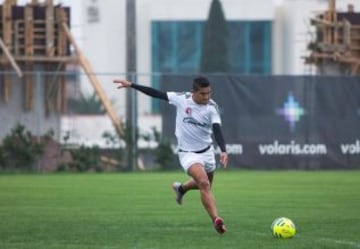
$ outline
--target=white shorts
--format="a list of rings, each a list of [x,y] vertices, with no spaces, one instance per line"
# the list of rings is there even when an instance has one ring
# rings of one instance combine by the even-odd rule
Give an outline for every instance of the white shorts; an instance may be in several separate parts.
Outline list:
[[[207,151],[202,153],[186,152],[178,152],[179,160],[181,165],[185,171],[186,172],[188,172],[188,170],[193,164],[198,163],[202,165],[207,173],[214,171],[216,168],[216,162],[215,158],[214,149],[212,145]]]

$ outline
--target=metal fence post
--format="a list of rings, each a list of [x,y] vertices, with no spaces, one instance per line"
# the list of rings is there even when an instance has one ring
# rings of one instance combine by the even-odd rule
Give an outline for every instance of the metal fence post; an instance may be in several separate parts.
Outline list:
[[[136,44],[136,0],[126,0],[126,46],[127,50],[126,59],[126,63],[128,76],[132,82],[136,82],[136,73],[137,69],[136,65],[137,61]],[[126,119],[127,125],[126,124],[127,129],[126,132],[131,134],[124,135],[128,138],[127,145],[127,155],[128,169],[135,170],[137,165],[137,103],[136,94],[133,89],[127,89],[127,101],[126,99],[127,107],[127,121]]]
[[[129,145],[128,152],[128,160],[129,168],[132,170],[136,170],[137,166],[138,152],[137,140],[138,140],[138,125],[137,98],[137,92],[132,89],[128,89],[129,91],[128,110],[129,114],[127,115],[128,121],[128,126],[127,124],[128,129],[127,132],[129,132],[128,136],[130,141],[128,141]],[[136,73],[131,73],[130,75],[130,79],[132,82],[136,82]]]
[[[41,72],[37,71],[35,73],[35,95],[36,121],[36,134],[38,142],[40,142],[42,134],[42,124],[41,124],[43,119],[42,114],[42,100],[41,81]],[[39,159],[37,162],[37,171],[39,172],[41,171],[41,167]]]

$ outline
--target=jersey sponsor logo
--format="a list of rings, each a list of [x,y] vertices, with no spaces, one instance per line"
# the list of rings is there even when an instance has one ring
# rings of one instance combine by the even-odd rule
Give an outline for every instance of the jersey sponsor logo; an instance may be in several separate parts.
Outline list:
[[[193,124],[194,125],[202,127],[206,127],[206,123],[202,123],[198,121],[192,117],[186,117],[183,119],[183,123]]]

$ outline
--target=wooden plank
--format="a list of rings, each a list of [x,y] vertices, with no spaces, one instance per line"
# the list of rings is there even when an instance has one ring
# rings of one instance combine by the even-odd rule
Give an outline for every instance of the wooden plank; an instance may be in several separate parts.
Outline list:
[[[53,72],[52,74],[48,74],[44,75],[44,103],[46,116],[50,115],[52,112],[56,111],[58,90],[59,86],[57,80],[57,73],[60,69],[60,65],[59,67],[56,66],[60,64],[54,63],[47,63],[44,69],[47,72]]]
[[[344,23],[343,30],[342,38],[343,40],[343,44],[347,47],[349,47],[351,42],[351,23],[347,20],[343,20],[343,25]]]
[[[78,60],[78,58],[74,56],[70,56],[54,57],[50,58],[46,56],[13,56],[13,57],[16,61],[27,62],[25,61],[42,62],[57,62],[76,63]],[[0,63],[4,63],[8,61],[8,59],[3,57],[0,57]]]
[[[25,47],[24,49],[25,55],[29,56],[33,56],[34,52],[34,32],[33,28],[34,28],[33,5],[31,4],[27,4],[24,8],[24,19],[25,23],[24,24],[25,30],[24,35],[25,33],[24,41]],[[29,76],[29,74],[25,76],[24,95],[24,108],[26,111],[30,111],[33,107],[33,93],[34,85],[33,78],[31,74]],[[27,71],[31,72],[33,69],[33,64],[32,60],[30,60],[25,63],[26,72]]]
[[[336,10],[336,0],[329,0],[329,4],[328,7],[329,5],[329,9],[331,12],[335,12]]]
[[[3,73],[2,93],[2,100],[4,103],[8,103],[9,102],[10,94],[10,88],[11,86],[10,81],[10,77],[8,75],[4,74]],[[6,72],[7,71],[9,70],[9,66],[8,65],[4,65],[1,69]]]
[[[9,0],[5,0],[2,11],[2,20],[3,28],[2,33],[4,46],[9,53],[11,55],[12,45],[12,6],[14,2],[15,1]],[[3,101],[8,104],[10,93],[11,88],[9,75],[5,74],[3,76]],[[7,71],[10,67],[6,64],[10,61],[5,61],[4,67],[4,71]],[[5,50],[4,51],[6,54]]]
[[[49,64],[48,63],[46,71],[51,72],[55,72],[47,75],[46,86],[46,95],[47,114],[49,114],[52,112],[56,111],[60,112],[59,103],[58,104],[59,99],[60,89],[60,83],[59,85],[60,78],[58,72],[61,72],[63,68],[62,69],[62,64],[55,63]]]
[[[53,1],[51,0],[46,0],[46,53],[49,57],[53,57],[55,54],[55,45],[54,22],[54,10]]]
[[[353,64],[360,63],[360,59],[346,55],[340,54],[335,54],[337,53],[331,54],[327,54],[315,52],[314,52],[310,55],[311,59],[326,59],[334,61],[337,61],[345,63]]]
[[[67,51],[66,50],[67,46],[67,42],[66,35],[61,27],[61,23],[63,22],[67,23],[68,19],[68,17],[64,9],[60,8],[56,8],[55,12],[56,14],[57,29],[57,55],[60,56],[65,56]]]
[[[14,21],[14,50],[13,54],[15,55],[19,55],[20,53],[20,47],[21,41],[20,42],[21,37],[21,34],[20,34],[22,30],[21,30],[19,21],[15,20],[17,21]]]
[[[329,7],[330,21],[336,24],[338,23],[337,19],[336,4],[336,0],[329,0]],[[330,32],[331,32],[331,41],[333,44],[337,44],[338,38],[338,30],[340,30],[336,28],[332,28]]]
[[[333,22],[326,19],[314,18],[312,18],[311,21],[311,25],[313,25],[322,28],[339,28],[343,27],[343,23],[339,22]]]
[[[120,119],[117,113],[113,107],[111,103],[101,86],[101,84],[93,70],[91,65],[77,44],[66,23],[62,21],[62,27],[68,39],[74,48],[77,55],[78,61],[80,65],[85,72],[91,83],[96,93],[103,105],[117,132],[120,137],[124,137],[125,134],[121,124]]]
[[[5,103],[6,103],[5,98],[5,91],[6,91],[5,87],[5,83],[3,82],[4,80],[4,76],[2,76],[3,79],[1,83],[0,81],[0,86],[1,90],[0,88],[1,97],[1,101]],[[0,65],[0,70],[3,71],[4,71],[4,69],[2,65]]]
[[[33,28],[34,28],[33,17],[33,9],[32,5],[29,5],[29,4],[25,6],[24,14],[25,26],[25,54],[28,56],[32,56],[34,53],[34,47],[33,49],[34,43],[34,36],[33,38],[34,33]]]
[[[66,35],[64,31],[61,27],[61,23],[63,22],[67,23],[68,22],[68,18],[67,14],[63,8],[56,8],[55,11],[55,15],[57,26],[56,24],[57,38],[57,46],[56,50],[57,52],[57,56],[65,56],[67,52],[67,42]],[[66,89],[66,78],[64,74],[60,76],[59,83],[60,84],[59,89],[58,100],[57,105],[58,109],[61,113],[65,113],[67,108]],[[63,63],[61,70],[62,72],[66,72],[66,67]]]
[[[4,0],[10,3],[12,5],[17,5],[17,0]]]
[[[13,68],[16,72],[19,78],[23,76],[23,74],[20,68],[13,57],[8,49],[1,38],[0,39],[0,46],[2,49],[6,57],[10,63]]]
[[[25,83],[23,88],[24,90],[24,108],[27,112],[28,111],[32,110],[33,106],[33,100],[34,96],[33,91],[34,89],[33,76],[28,74],[26,75],[25,76]],[[26,70],[27,72],[31,72],[33,69],[33,63],[31,62],[27,62],[25,65]]]
[[[51,111],[51,107],[50,94],[51,85],[50,87],[51,82],[51,78],[49,74],[47,74],[43,76],[44,78],[44,99],[45,115],[48,117]],[[47,69],[46,67],[45,71],[49,71],[48,67]]]
[[[6,0],[3,5],[2,21],[3,25],[3,40],[5,44],[5,45],[11,52],[12,48],[12,9],[13,1],[11,0]]]
[[[318,47],[321,51],[326,53],[327,52],[331,53],[338,52],[346,52],[348,50],[346,46],[341,44],[331,44],[323,43],[319,42],[318,44],[317,42],[317,49]]]
[[[57,111],[63,113],[65,113],[67,108],[66,93],[66,80],[65,75],[62,74],[60,77],[59,82],[59,89],[57,97]],[[61,72],[65,72],[66,68],[65,64],[62,64],[60,70]]]
[[[329,0],[328,6],[328,10],[324,12],[324,21],[333,25],[336,25],[337,23],[336,4],[335,0]],[[336,44],[337,40],[336,33],[337,33],[336,29],[332,26],[327,26],[325,27],[324,28],[324,33],[325,43],[334,44]]]
[[[65,70],[65,63],[47,63],[44,70],[48,72],[54,72],[51,74],[47,74],[45,80],[46,84],[44,85],[45,91],[45,100],[44,104],[46,112],[46,115],[48,115],[52,112],[56,111],[57,112],[61,112],[64,104],[62,101],[65,101],[64,94],[65,89],[62,88],[65,86],[65,79],[64,74],[60,73]]]

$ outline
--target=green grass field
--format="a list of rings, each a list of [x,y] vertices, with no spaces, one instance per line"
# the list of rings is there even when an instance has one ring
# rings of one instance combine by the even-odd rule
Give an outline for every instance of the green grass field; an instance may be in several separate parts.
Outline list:
[[[167,173],[69,174],[11,175],[0,175],[0,249],[113,249],[117,248],[148,249],[162,248],[207,249],[215,248],[274,249],[290,248],[297,249],[360,248],[360,171],[227,171],[220,171],[215,177],[214,191],[219,211],[225,220],[229,231],[223,235],[218,235],[213,228],[211,222],[200,204],[198,191],[189,192],[185,198],[182,206],[175,204],[173,193],[170,187],[173,180],[185,180],[187,176],[183,172]],[[269,228],[273,220],[280,216],[286,216],[292,219],[297,227],[297,235],[291,239],[273,239]]]

